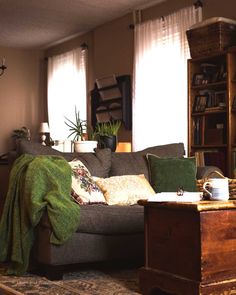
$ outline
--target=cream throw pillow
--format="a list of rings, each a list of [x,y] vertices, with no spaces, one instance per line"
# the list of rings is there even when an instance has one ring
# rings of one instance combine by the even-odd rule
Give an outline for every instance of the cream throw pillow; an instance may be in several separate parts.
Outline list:
[[[93,178],[102,191],[105,197],[106,201],[108,205],[131,205],[136,204],[139,199],[147,199],[151,195],[155,194],[153,189],[143,174],[141,175],[133,175],[113,176],[109,178]]]
[[[72,190],[71,195],[75,202],[76,202],[81,205],[84,204],[105,203],[106,203],[105,199],[102,192],[93,179],[89,171],[85,165],[79,160],[76,159],[68,163],[72,169]]]

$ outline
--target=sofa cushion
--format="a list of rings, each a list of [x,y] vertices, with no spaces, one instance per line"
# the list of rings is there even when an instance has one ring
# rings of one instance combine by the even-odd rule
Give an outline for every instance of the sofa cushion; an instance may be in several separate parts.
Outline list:
[[[111,165],[111,149],[96,149],[94,153],[63,153],[52,148],[47,146],[44,146],[39,143],[25,140],[20,140],[18,148],[18,154],[20,155],[24,153],[35,155],[55,155],[64,157],[67,161],[71,161],[76,158],[82,161],[83,163],[88,169],[93,176],[102,177],[108,177]]]
[[[150,170],[151,180],[151,184],[154,189],[157,193],[162,192],[175,192],[182,187],[186,191],[192,192],[196,191],[196,160],[194,157],[188,158],[161,158],[157,156],[151,154],[147,154],[147,157]]]
[[[139,205],[125,206],[114,205],[112,206],[101,204],[92,204],[90,205],[85,205],[81,206],[80,211],[80,219],[77,231],[77,233],[100,234],[110,235],[143,233],[144,231],[144,207]],[[51,227],[50,222],[48,216],[45,212],[39,226],[50,229]]]
[[[103,193],[99,187],[93,179],[89,171],[83,163],[79,160],[74,160],[69,162],[70,167],[71,165],[72,171],[72,190],[71,195],[74,201],[81,205],[87,204],[98,203],[106,203]]]
[[[114,176],[107,178],[95,178],[96,183],[102,191],[105,197],[106,201],[108,205],[132,205],[137,204],[137,201],[141,199],[148,199],[151,195],[155,194],[153,189],[143,174],[141,175],[130,175]]]
[[[77,232],[114,235],[118,234],[139,233],[144,231],[144,219],[143,206],[136,205],[130,206],[121,206],[117,205],[111,206],[99,204],[87,205],[81,206],[80,216],[80,220]]]
[[[141,151],[125,153],[112,153],[111,160],[111,169],[110,176],[121,175],[133,175],[144,174],[147,179],[150,180],[148,167],[147,163],[146,154],[148,153],[156,155],[160,157],[183,157],[185,153],[184,147],[183,143],[173,143],[175,144],[170,144],[152,147],[145,149]]]

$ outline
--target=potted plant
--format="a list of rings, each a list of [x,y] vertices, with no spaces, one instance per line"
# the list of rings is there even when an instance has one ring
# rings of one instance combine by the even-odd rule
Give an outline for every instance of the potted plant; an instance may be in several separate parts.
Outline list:
[[[18,143],[19,141],[23,139],[30,140],[30,130],[26,127],[24,126],[19,129],[12,130],[14,131],[12,132],[11,136],[13,139],[14,150],[17,149]]]
[[[121,121],[117,120],[115,121],[110,121],[101,123],[97,123],[95,130],[95,134],[97,135],[99,142],[100,149],[101,148],[110,148],[113,152],[116,150],[117,142],[117,135],[119,130],[121,126]]]
[[[77,152],[94,152],[94,150],[97,146],[97,141],[93,140],[85,140],[85,135],[87,132],[87,122],[86,120],[82,120],[80,117],[79,110],[78,112],[75,106],[75,121],[73,121],[65,117],[66,120],[65,123],[69,128],[70,133],[68,137],[74,136],[73,141],[74,147],[74,151]]]

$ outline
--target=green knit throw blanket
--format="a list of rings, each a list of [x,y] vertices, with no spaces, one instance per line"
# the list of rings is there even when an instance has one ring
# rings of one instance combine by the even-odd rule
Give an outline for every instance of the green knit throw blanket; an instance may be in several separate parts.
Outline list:
[[[56,156],[36,156],[25,154],[16,160],[11,171],[8,191],[4,207],[0,225],[0,261],[7,262],[8,267],[7,274],[20,275],[26,272],[29,262],[30,251],[34,241],[34,231],[35,227],[39,222],[45,210],[47,211],[53,230],[50,240],[51,243],[59,245],[68,240],[78,227],[80,214],[80,207],[70,198],[71,186],[71,168],[64,158]]]

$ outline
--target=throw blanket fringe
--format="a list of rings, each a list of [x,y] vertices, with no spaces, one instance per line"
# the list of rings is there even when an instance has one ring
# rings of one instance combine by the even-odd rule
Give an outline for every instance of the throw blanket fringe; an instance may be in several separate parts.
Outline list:
[[[0,261],[8,263],[9,267],[6,274],[21,275],[26,272],[29,261],[30,251],[34,241],[34,228],[39,222],[46,209],[53,229],[53,232],[50,241],[55,244],[62,244],[69,239],[78,227],[80,214],[80,207],[70,198],[71,186],[71,168],[64,158],[56,156],[36,156],[25,154],[16,160],[11,171],[8,191],[4,207],[0,225]]]

